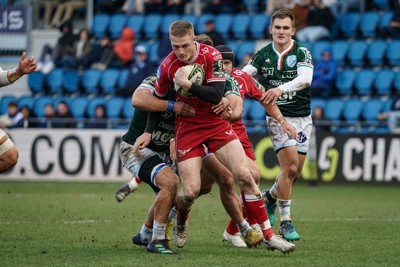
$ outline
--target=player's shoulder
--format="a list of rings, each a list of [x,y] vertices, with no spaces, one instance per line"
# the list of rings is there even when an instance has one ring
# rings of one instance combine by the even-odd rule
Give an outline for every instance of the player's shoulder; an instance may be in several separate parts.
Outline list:
[[[306,46],[299,42],[295,41],[294,42],[294,48],[296,51],[309,52],[310,52],[309,50]]]
[[[198,43],[199,45],[199,53],[207,57],[211,57],[215,60],[222,60],[222,57],[220,53],[217,49],[213,47],[202,43]]]

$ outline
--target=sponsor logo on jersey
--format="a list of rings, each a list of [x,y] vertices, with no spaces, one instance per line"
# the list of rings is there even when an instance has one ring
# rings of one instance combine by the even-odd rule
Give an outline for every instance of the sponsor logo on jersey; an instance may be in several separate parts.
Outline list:
[[[286,64],[289,65],[287,66],[291,68],[295,66],[297,62],[297,58],[296,55],[291,55],[286,58]]]
[[[157,78],[158,80],[161,76],[162,71],[161,70],[161,66],[159,66],[157,70]]]
[[[268,58],[264,61],[268,64],[271,64],[271,60]]]
[[[261,67],[261,72],[263,77],[273,76],[274,70],[274,68],[269,68]]]
[[[202,53],[202,54],[206,54],[210,52],[209,51],[208,47],[204,47],[201,49]],[[214,54],[215,53],[211,54],[214,55]]]
[[[223,62],[220,60],[218,60],[213,62],[213,76],[216,77],[225,77],[225,73],[223,69]]]
[[[190,148],[186,150],[178,150],[179,155],[182,157],[186,155],[188,153],[189,153],[192,148]]]
[[[298,133],[298,138],[297,142],[300,143],[305,143],[307,141],[307,137],[305,133],[301,132]]]

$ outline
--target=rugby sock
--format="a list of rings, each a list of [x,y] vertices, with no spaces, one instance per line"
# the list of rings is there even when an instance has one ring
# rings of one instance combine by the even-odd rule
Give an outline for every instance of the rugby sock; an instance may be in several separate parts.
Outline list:
[[[274,203],[276,202],[276,198],[274,198],[271,194],[269,190],[265,195],[266,198],[269,203]]]
[[[174,205],[170,210],[170,212],[168,216],[168,220],[171,220],[175,218],[177,213],[176,208]]]
[[[231,219],[229,223],[226,228],[226,232],[231,235],[234,235],[239,232],[239,226],[235,224],[233,220]]]
[[[248,210],[248,212],[253,214],[257,221],[263,233],[265,239],[269,240],[274,234],[273,230],[271,227],[268,216],[266,211],[264,202],[262,198],[261,199],[261,194],[255,195],[246,195],[245,193],[244,197],[245,201],[245,206],[247,206]]]
[[[137,188],[138,186],[141,182],[141,180],[139,178],[135,177],[132,179],[130,180],[132,181],[129,181],[128,185],[130,189]]]
[[[291,204],[291,199],[288,200],[278,199],[278,205],[281,221],[290,220],[291,220],[291,210],[290,212]]]
[[[185,224],[186,220],[187,221],[189,217],[189,215],[191,208],[190,208],[187,210],[177,209],[177,224],[181,225]]]
[[[253,213],[247,211],[246,209],[249,209],[246,207],[247,206],[243,204],[243,214],[247,221],[250,225],[257,224],[258,224],[256,219]],[[244,197],[244,192],[245,191],[241,190],[241,199],[242,203],[244,203],[246,202],[242,200],[246,197]]]
[[[152,241],[157,240],[164,240],[165,238],[166,224],[164,223],[160,223],[155,220],[154,219],[153,228]]]
[[[272,196],[275,196],[275,200],[276,202],[276,196],[278,196],[277,187],[277,182],[275,181],[273,185],[269,191],[269,195],[270,194],[273,199],[274,197]],[[275,202],[270,202],[270,203],[274,203]],[[277,176],[276,181],[278,178]]]
[[[147,243],[152,239],[153,229],[152,229],[149,227],[145,225],[147,224],[143,223],[140,233],[141,240],[142,242]]]
[[[239,224],[237,224],[237,230],[238,228],[243,236],[244,236],[249,229],[251,229],[250,225],[249,224],[246,220],[244,220]],[[227,232],[230,234],[233,234],[231,233]]]

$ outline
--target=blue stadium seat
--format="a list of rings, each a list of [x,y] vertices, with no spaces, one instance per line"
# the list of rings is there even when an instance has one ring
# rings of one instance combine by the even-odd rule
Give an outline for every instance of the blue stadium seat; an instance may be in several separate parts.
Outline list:
[[[332,60],[336,62],[338,65],[339,66],[343,66],[344,64],[345,66],[347,53],[349,49],[349,43],[346,41],[340,40],[336,40],[338,41],[334,41],[331,43],[332,55]]]
[[[312,56],[315,61],[319,61],[322,60],[322,52],[325,50],[331,50],[331,42],[329,41],[317,41],[312,45],[312,49],[311,52]]]
[[[244,100],[243,114],[242,117],[243,121],[246,121],[250,119],[250,114],[251,106],[254,102],[254,100],[250,98],[246,97]]]
[[[362,109],[363,111],[364,104],[361,100],[355,99],[351,99],[345,103],[344,108],[342,114],[344,120],[350,123],[354,123],[359,122],[361,115]]]
[[[181,18],[181,19],[189,22],[193,24],[195,31],[196,29],[198,17],[196,15],[192,14],[183,14]]]
[[[371,96],[372,94],[372,90],[375,77],[375,73],[376,74],[373,70],[369,69],[363,69],[357,73],[356,79],[354,85],[357,95],[362,96]]]
[[[180,16],[176,14],[165,14],[162,18],[160,29],[162,35],[168,34],[169,32],[169,27],[172,23],[173,22],[180,19]]]
[[[162,15],[161,15],[153,13],[151,14],[146,15],[144,22],[143,29],[143,31],[147,39],[158,39],[159,35],[159,32],[161,24],[162,19]]]
[[[241,62],[244,55],[247,54],[254,54],[255,52],[255,41],[244,41],[246,42],[239,43],[239,47],[237,52],[236,57],[238,60],[238,62]]]
[[[41,96],[35,100],[33,107],[33,112],[35,116],[39,118],[44,116],[44,109],[45,105],[50,104],[54,105],[54,99],[48,96]]]
[[[387,112],[392,110],[393,99],[387,99],[387,100],[383,102],[382,112]]]
[[[379,9],[386,10],[390,9],[391,7],[391,1],[389,0],[373,0],[374,5]]]
[[[59,68],[55,68],[57,69],[53,69],[50,73],[46,75],[46,84],[48,85],[50,94],[60,94],[62,93],[63,79],[63,70]]]
[[[71,113],[74,118],[81,119],[85,118],[85,115],[86,109],[88,105],[89,100],[85,97],[81,96],[73,98],[72,97],[70,107]]]
[[[216,16],[215,21],[215,30],[221,34],[225,39],[228,39],[229,38],[231,25],[233,21],[233,15],[231,14],[224,13]]]
[[[263,13],[256,13],[258,14],[254,14],[251,18],[250,25],[249,24],[250,37],[253,39],[262,39],[266,37],[268,32],[268,27],[270,23],[270,17]]]
[[[125,101],[122,111],[122,116],[127,119],[129,120],[132,119],[134,112],[135,109],[134,108],[132,105],[132,101],[131,98],[126,98]]]
[[[63,96],[59,96],[54,98],[53,96],[53,105],[57,108],[58,103],[62,101],[66,103],[67,103],[67,104],[70,108],[71,104],[71,98]]]
[[[209,19],[214,19],[215,21],[215,16],[211,14],[201,14],[198,18],[195,27],[195,34],[201,34],[205,32],[205,21],[207,21]]]
[[[117,87],[120,88],[124,88],[126,83],[127,78],[129,73],[129,69],[128,68],[124,68],[120,73],[120,78],[119,76]]]
[[[155,63],[159,63],[160,57],[159,59],[158,51],[159,45],[159,41],[156,41],[151,44],[149,48],[149,59],[150,61]]]
[[[388,44],[388,48],[386,52],[386,58],[390,66],[399,66],[400,64],[400,52],[399,54],[400,48],[400,40],[393,40],[392,42]]]
[[[380,96],[390,96],[391,94],[391,90],[393,82],[395,78],[395,74],[392,70],[388,69],[384,69],[377,72],[374,82],[374,86],[376,89],[377,94]]]
[[[263,106],[257,101],[252,99],[252,103],[250,107],[249,114],[249,119],[251,120],[252,124],[246,128],[250,132],[258,132],[263,133],[267,132],[267,129],[265,121],[266,117],[266,112]]]
[[[94,15],[92,26],[92,31],[96,39],[99,39],[105,36],[109,22],[110,22],[110,15],[106,14],[100,14],[100,13]]]
[[[120,97],[112,97],[106,101],[106,114],[107,118],[112,119],[119,119],[121,115],[121,112],[123,108],[125,103],[125,99]]]
[[[383,65],[385,57],[385,55],[387,47],[387,42],[383,40],[376,40],[369,44],[368,49],[366,53],[366,56],[368,60],[370,65],[375,66],[379,66]]]
[[[13,95],[5,95],[1,97],[0,102],[0,115],[3,114],[7,113],[7,109],[8,103],[13,102],[17,102],[17,97]]]
[[[372,38],[376,36],[378,26],[380,18],[380,17],[379,13],[372,11],[371,12],[367,12],[362,14],[361,17],[359,27],[362,37],[368,38]]]
[[[357,37],[357,31],[360,23],[361,17],[360,13],[350,12],[343,15],[339,23],[339,28],[345,38],[353,38]]]
[[[89,100],[88,104],[86,108],[86,114],[88,118],[93,118],[95,113],[95,110],[96,106],[102,104],[102,105],[106,105],[106,100],[102,97],[97,96],[90,99]]]
[[[28,75],[28,84],[31,91],[34,95],[38,93],[42,93],[44,92],[44,88],[45,76],[41,71],[36,71],[38,72],[33,72]]]
[[[392,19],[393,17],[393,12],[391,11],[387,11],[383,13],[382,13],[380,17],[379,30],[383,30],[382,29],[387,27]]]
[[[101,78],[102,72],[102,71],[95,69],[87,69],[84,73],[82,79],[82,86],[85,94],[97,94],[98,92],[98,85]]]
[[[354,82],[356,78],[356,73],[354,70],[350,69],[346,69],[339,72],[336,78],[336,80],[335,84],[340,96],[348,96],[352,95],[353,91]]]
[[[396,93],[399,94],[400,94],[400,72],[395,72],[395,77],[393,82],[393,86],[395,90]]]
[[[124,14],[112,14],[108,26],[108,31],[110,34],[112,39],[116,39],[120,38],[122,30],[125,26],[127,23],[128,16]]]
[[[115,93],[119,77],[120,73],[119,70],[115,69],[107,69],[102,73],[100,81],[100,88],[102,89],[102,93],[105,94],[111,94]]]
[[[77,70],[76,70],[70,69],[72,70],[65,70],[63,74],[63,85],[64,91],[71,94],[75,93],[79,93],[80,87],[80,76]]]
[[[251,17],[249,14],[239,13],[234,16],[234,19],[231,28],[231,30],[233,34],[233,38],[244,39],[248,38],[247,37],[247,31],[249,27],[251,19]]]
[[[133,14],[128,17],[126,24],[126,26],[134,30],[136,39],[139,40],[142,38],[142,34],[144,21],[145,16],[141,14]]]
[[[24,95],[26,96],[22,96],[17,99],[18,107],[20,107],[26,106],[30,108],[28,109],[33,109],[34,104],[35,100],[36,99],[32,96]]]
[[[378,122],[378,114],[381,113],[384,105],[384,103],[378,99],[369,99],[365,104],[363,109],[362,114],[363,119],[370,123],[374,123]]]
[[[311,100],[311,112],[313,112],[313,110],[315,107],[319,107],[324,108],[326,102],[325,99],[321,98],[314,98],[314,96]]]
[[[345,102],[341,99],[339,98],[331,98],[326,101],[326,104],[324,108],[325,113],[325,117],[335,123],[339,122],[340,121]]]
[[[227,41],[226,44],[228,46],[231,48],[236,58],[238,51],[239,47],[239,43],[235,41]]]
[[[355,41],[351,43],[350,44],[350,45],[348,53],[348,58],[351,66],[353,67],[357,67],[364,66],[365,62],[365,56],[368,48],[368,44],[364,41]]]

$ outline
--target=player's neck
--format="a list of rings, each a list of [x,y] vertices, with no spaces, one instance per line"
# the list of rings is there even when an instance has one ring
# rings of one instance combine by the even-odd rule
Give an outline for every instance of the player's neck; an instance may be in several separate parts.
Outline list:
[[[289,42],[284,44],[280,44],[274,43],[274,48],[277,52],[281,53],[285,51],[292,45],[292,41]]]

